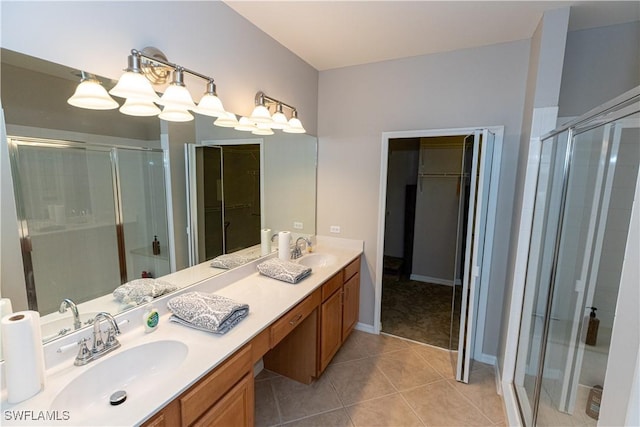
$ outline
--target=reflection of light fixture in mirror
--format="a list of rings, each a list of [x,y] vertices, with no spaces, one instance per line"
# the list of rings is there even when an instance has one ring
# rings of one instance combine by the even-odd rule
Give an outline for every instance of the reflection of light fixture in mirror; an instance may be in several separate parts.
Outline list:
[[[144,101],[158,102],[159,98],[153,88],[150,81],[145,76],[140,69],[141,55],[139,51],[132,50],[132,54],[128,56],[128,67],[120,78],[116,86],[109,91],[110,94],[116,96],[124,98],[133,98]]]
[[[257,122],[256,127],[253,131],[252,129],[252,134],[259,135],[273,135],[274,133],[270,126],[267,124],[258,123]]]
[[[296,108],[290,105],[269,96],[260,91],[255,94],[255,102],[256,106],[250,118],[253,123],[266,125],[272,129],[281,129],[285,132],[292,133],[307,133],[298,117]],[[283,106],[291,110],[291,119],[287,120],[287,118],[283,111]],[[276,112],[270,117],[269,105],[276,105]],[[265,126],[261,126],[260,132],[265,132]],[[265,135],[268,133],[259,133]]]
[[[225,112],[221,101],[218,97],[216,91],[216,86],[213,80],[209,80],[207,84],[207,90],[198,103],[197,107],[194,111],[200,114],[216,117],[220,117],[225,114]]]
[[[140,100],[133,98],[128,98],[125,102],[120,108],[119,111],[124,114],[134,116],[152,116],[157,115],[162,111],[152,102]]]
[[[158,117],[163,120],[175,122],[184,122],[193,120],[194,118],[192,114],[190,114],[188,110],[183,108],[171,106],[166,106],[163,110]]]
[[[283,106],[279,103],[276,107],[276,112],[273,114],[271,128],[274,129],[283,129],[288,127],[288,120],[283,111]]]
[[[302,125],[301,121],[298,119],[297,115],[297,111],[294,109],[292,112],[292,117],[289,121],[289,126],[283,129],[283,132],[290,133],[306,133],[306,131]]]
[[[108,93],[96,77],[81,70],[81,80],[74,93],[67,101],[71,105],[77,107],[96,110],[107,110],[117,108],[119,105]]]
[[[257,129],[256,125],[248,118],[243,116],[244,117],[241,117],[234,129],[240,131],[247,131],[251,132]]]
[[[238,125],[238,121],[234,113],[229,112],[225,112],[225,113],[216,119],[213,124],[220,127],[224,127],[233,128]]]
[[[264,124],[271,124],[272,120],[271,115],[268,109],[265,105],[264,92],[258,92],[255,97],[255,103],[256,105],[250,117],[251,121],[257,124],[259,123]]]

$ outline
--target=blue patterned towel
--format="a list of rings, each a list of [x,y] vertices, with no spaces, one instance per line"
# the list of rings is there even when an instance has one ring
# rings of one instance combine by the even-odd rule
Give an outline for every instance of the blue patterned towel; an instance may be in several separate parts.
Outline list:
[[[219,295],[196,292],[189,292],[173,298],[168,301],[167,306],[173,314],[169,320],[175,322],[197,329],[218,334],[225,334],[249,314],[249,306]]]
[[[312,269],[303,265],[277,258],[272,258],[257,265],[257,268],[260,273],[268,277],[294,284],[299,282],[311,274]]]

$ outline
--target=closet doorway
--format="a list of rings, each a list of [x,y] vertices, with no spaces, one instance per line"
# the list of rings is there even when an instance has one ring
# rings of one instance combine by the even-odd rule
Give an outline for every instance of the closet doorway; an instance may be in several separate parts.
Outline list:
[[[440,131],[384,133],[381,185],[380,235],[383,239],[379,247],[383,248],[378,260],[378,280],[376,284],[376,314],[381,332],[449,350],[452,355],[452,364],[458,380],[467,382],[477,339],[481,354],[482,332],[476,335],[476,325],[481,324],[483,330],[495,215],[488,213],[495,212],[502,128]]]

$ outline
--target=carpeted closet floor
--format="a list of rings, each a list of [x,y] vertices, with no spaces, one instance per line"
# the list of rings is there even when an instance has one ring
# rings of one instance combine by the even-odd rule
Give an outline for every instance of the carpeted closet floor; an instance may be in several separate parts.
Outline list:
[[[453,339],[450,346],[453,290],[451,286],[441,285],[410,280],[391,275],[384,275],[383,280],[383,289],[381,313],[382,331],[389,334],[447,349],[456,350],[458,343],[461,297],[461,286],[456,286],[456,299],[454,312]]]

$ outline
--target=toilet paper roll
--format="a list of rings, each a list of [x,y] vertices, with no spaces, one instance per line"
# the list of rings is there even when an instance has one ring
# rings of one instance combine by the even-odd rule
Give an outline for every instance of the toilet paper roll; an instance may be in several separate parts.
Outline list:
[[[291,235],[289,231],[282,231],[278,233],[278,257],[283,260],[290,260],[290,247]]]
[[[12,314],[13,312],[11,301],[10,299],[6,298],[0,298],[0,319],[9,314]],[[2,338],[1,327],[0,330],[0,360],[4,360],[1,342],[2,344]]]
[[[3,355],[5,359],[5,378],[7,390],[7,399],[9,403],[18,403],[31,397],[43,390],[45,383],[45,372],[43,348],[41,338],[39,313],[35,311],[21,311],[3,317],[1,321]]]
[[[271,235],[272,237],[271,229],[267,228],[261,230],[261,255],[263,256],[267,255],[272,252],[271,251]]]

